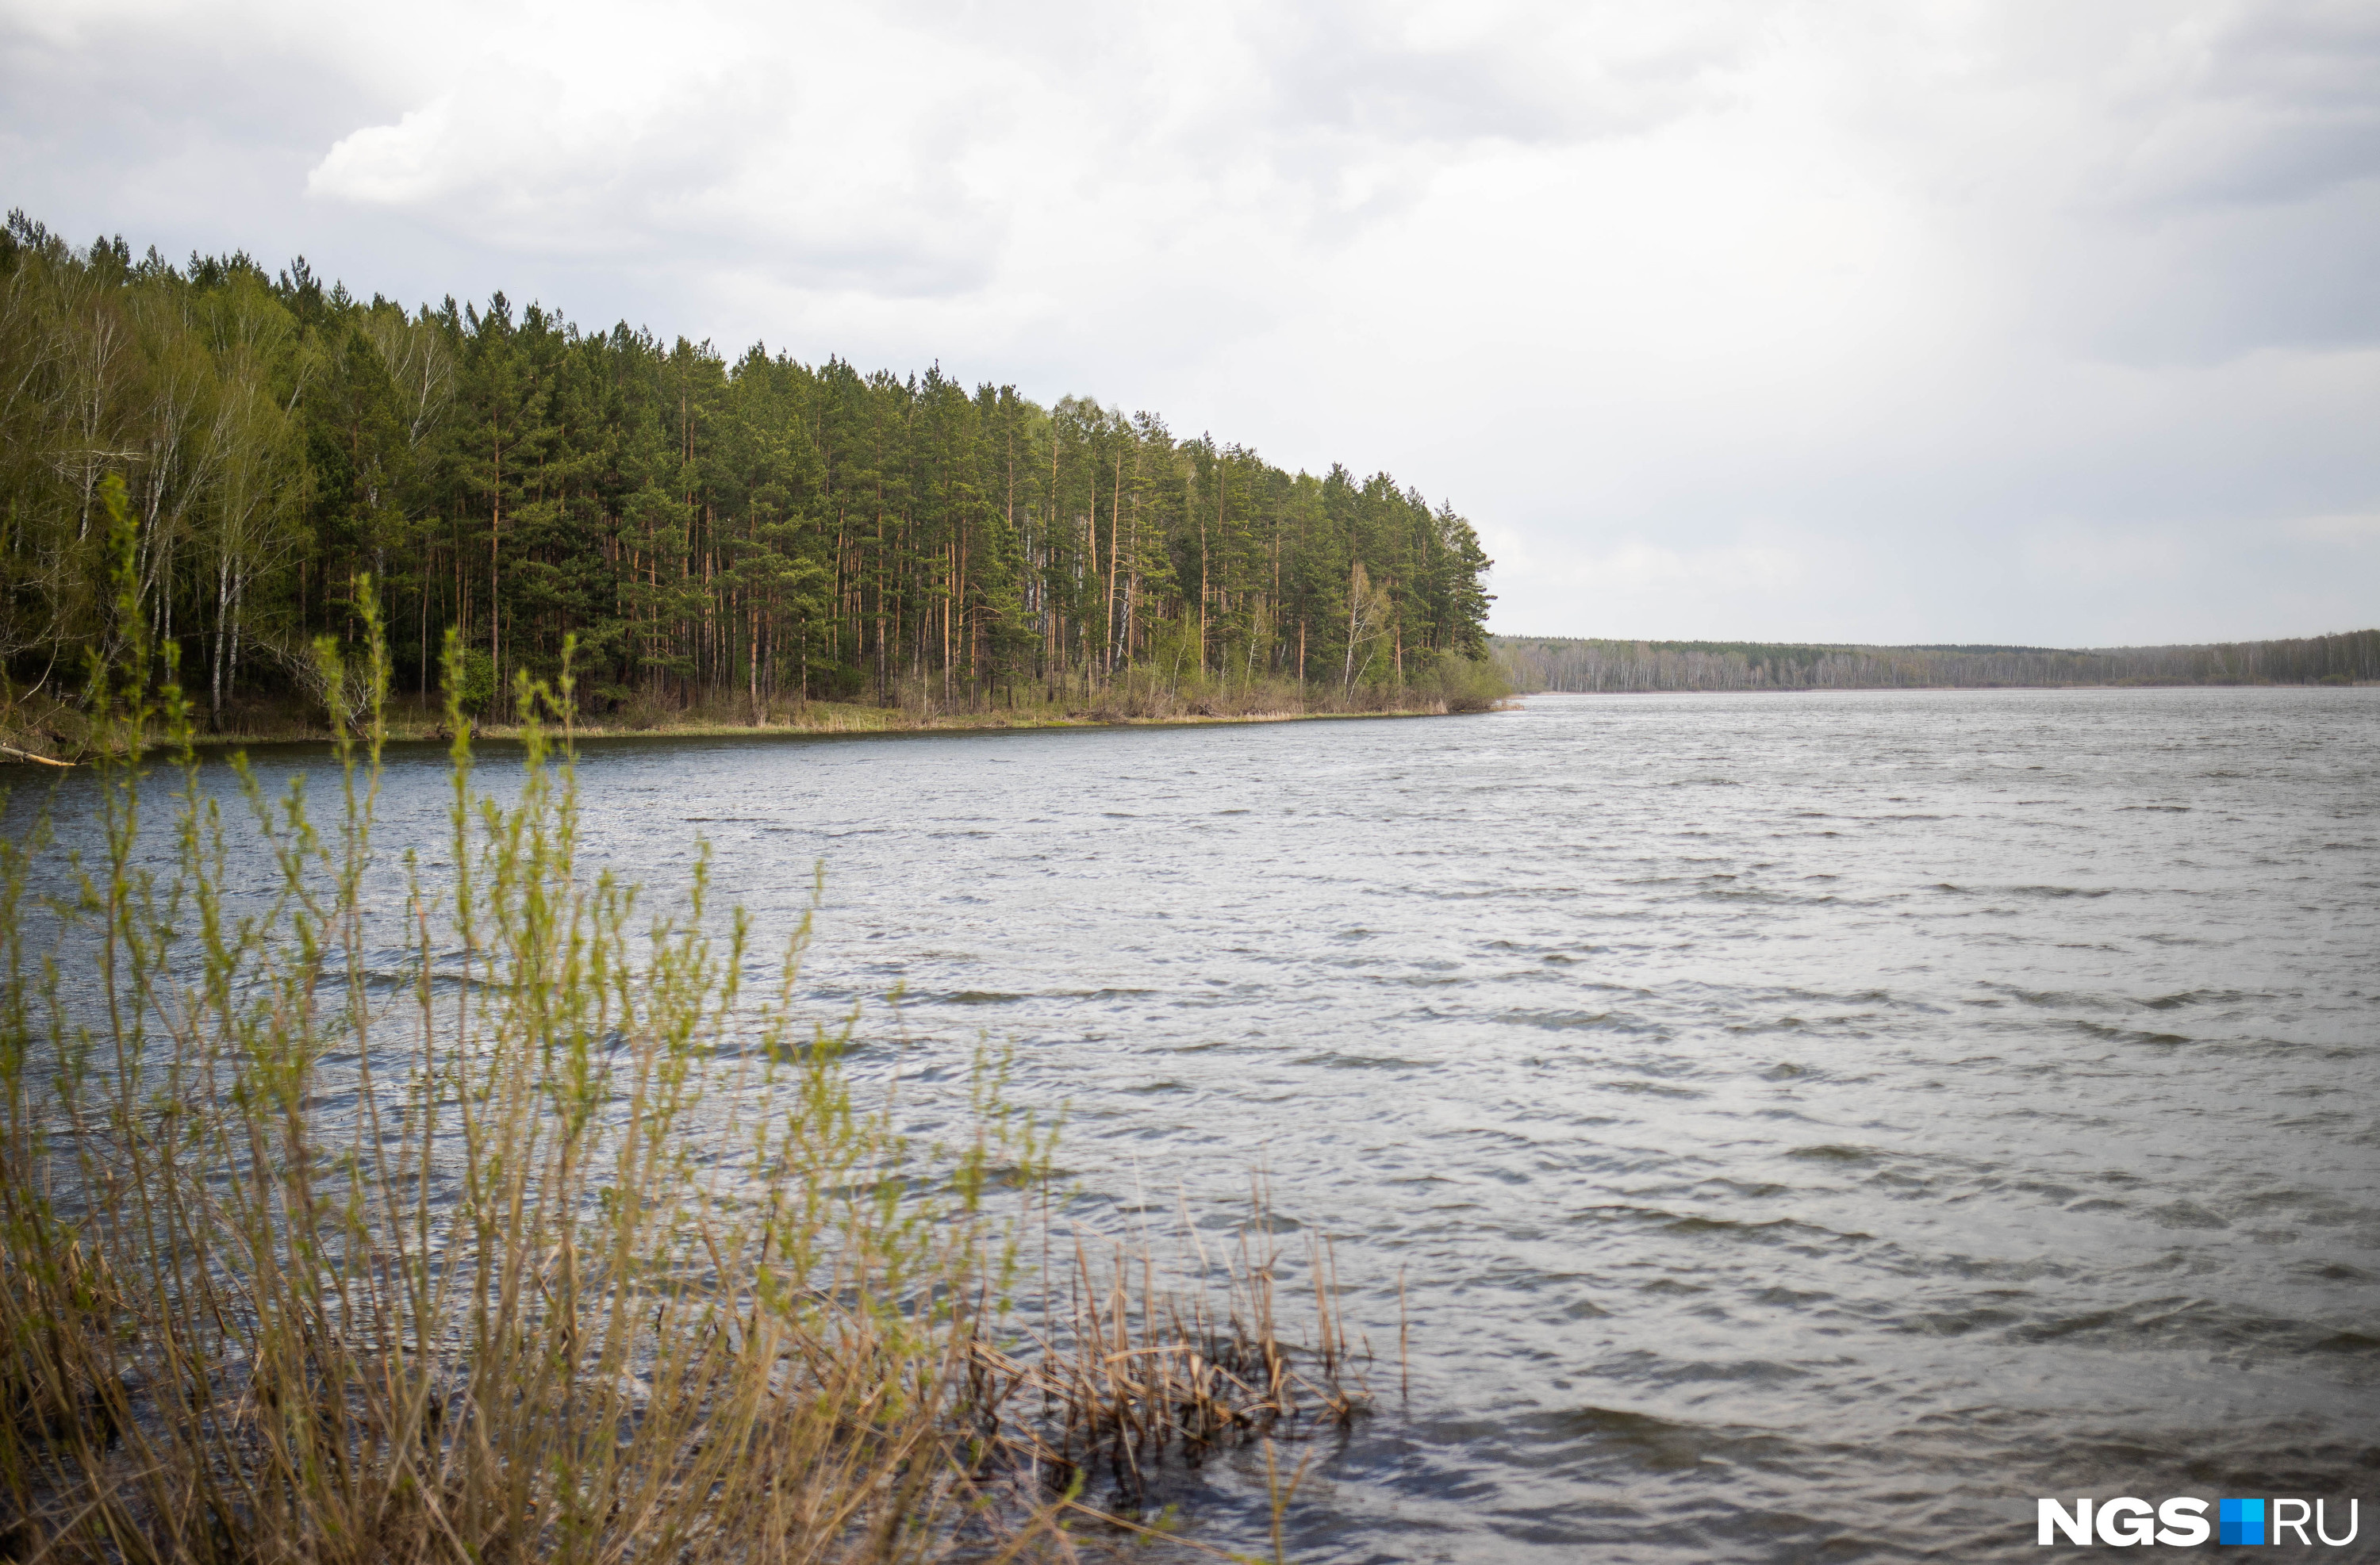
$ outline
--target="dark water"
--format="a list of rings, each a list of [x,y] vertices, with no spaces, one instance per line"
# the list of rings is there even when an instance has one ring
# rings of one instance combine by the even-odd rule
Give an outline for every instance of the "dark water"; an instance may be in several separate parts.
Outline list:
[[[1407,1272],[1415,1348],[1409,1405],[1385,1353],[1382,1409],[1301,1493],[1292,1552],[1310,1560],[1984,1559],[2032,1551],[2035,1495],[2360,1496],[2368,1554],[2380,1521],[2380,691],[2172,691],[1533,698],[1523,710],[1465,719],[825,742],[629,744],[584,761],[589,835],[613,867],[663,886],[682,880],[694,832],[716,845],[722,884],[782,932],[825,860],[830,901],[810,977],[825,1000],[906,986],[907,1069],[947,1076],[983,1031],[1018,1045],[1020,1098],[1072,1106],[1065,1162],[1092,1197],[1222,1203],[1261,1162],[1282,1217],[1334,1235],[1355,1322],[1380,1346],[1396,1337],[1395,1276]],[[444,780],[428,753],[400,758],[391,783],[393,835],[431,831]],[[1190,1501],[1225,1540],[1248,1547],[1245,1481],[1224,1470]]]

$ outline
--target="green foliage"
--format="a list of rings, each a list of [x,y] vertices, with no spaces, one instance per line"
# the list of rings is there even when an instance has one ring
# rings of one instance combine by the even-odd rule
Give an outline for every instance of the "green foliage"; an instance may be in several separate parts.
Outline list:
[[[325,819],[299,778],[275,798],[238,757],[229,809],[202,776],[172,644],[153,648],[140,619],[140,527],[126,484],[109,478],[96,496],[120,637],[88,670],[97,748],[89,849],[61,855],[44,831],[0,843],[0,1539],[13,1557],[67,1562],[289,1560],[304,1565],[479,1565],[492,1560],[877,1561],[1077,1558],[1066,1530],[1089,1470],[1103,1462],[1134,1508],[1160,1460],[1345,1428],[1365,1410],[1327,1245],[1308,1246],[1316,1345],[1293,1351],[1273,1334],[1290,1263],[1260,1207],[1219,1270],[1197,1244],[1198,1294],[1160,1292],[1148,1250],[1097,1260],[1079,1237],[1025,1321],[1023,1223],[1038,1203],[1039,1253],[1051,1256],[1051,1130],[1005,1102],[1003,1060],[979,1056],[953,1145],[913,1146],[844,1071],[855,1023],[805,1024],[795,997],[811,923],[801,921],[765,994],[746,995],[747,923],[713,914],[705,851],[681,909],[648,916],[635,889],[585,862],[574,764],[537,715],[573,709],[575,648],[565,639],[554,680],[516,679],[526,744],[516,785],[481,788],[460,699],[474,649],[450,631],[441,650],[454,738],[446,842],[402,855],[404,895],[391,899],[374,831],[390,668],[370,580],[358,582],[361,661],[323,636],[308,651],[336,741],[335,797]]]
[[[450,702],[463,716],[479,717],[488,712],[495,696],[495,664],[488,652],[475,647],[456,650],[447,667],[445,684]]]
[[[978,1073],[972,1139],[944,1153],[916,1150],[856,1098],[841,1065],[849,1030],[803,1025],[792,1000],[808,922],[789,945],[771,995],[744,1000],[746,924],[710,915],[706,858],[683,913],[646,918],[633,889],[583,865],[574,771],[532,722],[519,786],[482,792],[466,736],[455,740],[444,891],[407,850],[407,902],[382,912],[367,891],[388,666],[367,590],[358,600],[368,659],[352,667],[326,637],[314,649],[341,762],[332,819],[317,821],[301,783],[276,799],[237,761],[244,824],[201,782],[171,649],[153,661],[139,627],[138,517],[114,482],[99,490],[127,634],[89,685],[107,736],[98,776],[99,852],[59,867],[38,838],[0,843],[0,1534],[17,1555],[61,1560],[913,1559],[939,1555],[957,1530],[1023,1547],[1053,1526],[1042,1496],[988,1510],[969,1353],[1005,1306],[1017,1249],[992,1200],[1045,1171],[1048,1134],[1002,1105],[997,1069]],[[32,886],[66,874],[58,948],[29,950]],[[525,710],[569,704],[568,649],[557,684],[523,689]],[[145,814],[173,778],[164,864]],[[142,739],[162,728],[168,766],[149,771]]]
[[[113,618],[91,518],[101,478],[125,478],[138,520],[139,609],[152,636],[203,667],[207,722],[219,724],[243,688],[308,686],[313,637],[358,637],[368,576],[398,684],[427,698],[449,629],[488,661],[487,692],[465,705],[497,721],[514,717],[515,675],[553,679],[566,641],[591,684],[649,704],[744,704],[754,722],[783,704],[853,695],[973,708],[1117,683],[1135,667],[1216,692],[1286,685],[1315,694],[1421,688],[1437,658],[1483,650],[1488,562],[1469,522],[1383,475],[1287,473],[1241,446],[1174,436],[1160,419],[1069,396],[1045,408],[1005,386],[802,362],[756,346],[736,357],[622,326],[589,333],[537,304],[402,308],[354,297],[298,262],[270,278],[247,257],[134,260],[119,239],[78,255],[20,213],[11,217],[0,275],[0,348],[18,393],[1,403],[0,669],[37,686],[110,639]]]
[[[1516,688],[1579,691],[2040,686],[2117,685],[2351,684],[2380,679],[2380,629],[2325,636],[2248,643],[2072,650],[2021,647],[1958,646],[1887,647],[1704,642],[1638,642],[1562,637],[1495,637],[1494,658]]]
[[[1448,712],[1464,712],[1488,710],[1512,693],[1513,686],[1504,670],[1491,658],[1451,657],[1440,661],[1436,671],[1439,696]]]

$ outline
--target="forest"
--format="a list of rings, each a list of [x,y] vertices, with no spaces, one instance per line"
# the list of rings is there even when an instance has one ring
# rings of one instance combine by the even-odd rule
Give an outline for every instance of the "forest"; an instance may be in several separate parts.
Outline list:
[[[443,638],[460,638],[456,694],[473,714],[505,721],[518,677],[551,678],[569,643],[582,710],[763,722],[812,700],[969,712],[1034,703],[1128,710],[1439,710],[1488,702],[1503,689],[1486,653],[1487,558],[1469,521],[1387,476],[1283,471],[1249,449],[1071,395],[1045,407],[1007,386],[802,360],[756,345],[738,355],[622,325],[589,332],[543,305],[369,302],[298,261],[270,273],[244,252],[173,263],[115,237],[79,249],[16,212],[0,241],[0,666],[9,704],[70,705],[89,669],[125,640],[127,603],[108,589],[101,488],[114,475],[131,495],[141,628],[179,658],[182,684],[213,729],[313,700],[318,637],[353,642],[368,590],[393,648],[399,698],[443,706]]]
[[[2038,686],[2136,685],[2350,684],[2380,680],[2380,629],[2289,639],[2189,646],[2133,647],[2084,650],[1986,646],[1844,646],[1497,637],[1494,654],[1517,689],[1592,692]]]

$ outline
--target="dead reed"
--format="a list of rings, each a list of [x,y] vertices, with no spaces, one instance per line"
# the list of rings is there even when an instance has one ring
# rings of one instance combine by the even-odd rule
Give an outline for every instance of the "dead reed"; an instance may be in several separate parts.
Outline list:
[[[633,890],[585,864],[566,738],[532,727],[520,784],[505,798],[475,783],[468,739],[457,740],[440,890],[409,849],[401,906],[374,902],[372,831],[387,665],[377,645],[359,667],[321,649],[341,760],[335,812],[318,826],[301,783],[273,798],[242,768],[243,826],[201,786],[186,702],[135,632],[91,685],[101,732],[97,849],[60,869],[38,835],[0,848],[0,1554],[24,1561],[796,1561],[1067,1559],[1103,1534],[1088,1486],[1104,1471],[1121,1510],[1139,1504],[1153,1466],[1220,1448],[1343,1426],[1361,1410],[1326,1245],[1308,1255],[1317,1325],[1309,1347],[1285,1345],[1277,1320],[1282,1256],[1261,1207],[1220,1268],[1165,1284],[1149,1252],[1076,1244],[1065,1277],[1030,1279],[1023,1239],[1034,1207],[1051,1244],[1050,1129],[1007,1104],[998,1062],[978,1062],[967,1132],[950,1146],[911,1146],[884,1106],[860,1104],[844,1065],[852,1025],[803,1025],[794,1001],[807,919],[766,997],[742,994],[746,920],[710,916],[706,860],[679,915],[645,917]],[[140,625],[128,520],[115,491],[122,625]],[[175,779],[164,863],[142,822],[162,776]],[[519,691],[521,710],[569,711],[568,681]],[[142,736],[163,730],[169,766],[145,770]]]
[[[1212,1454],[1237,1445],[1346,1432],[1372,1400],[1359,1367],[1371,1354],[1346,1339],[1334,1258],[1328,1243],[1309,1235],[1305,1261],[1313,1330],[1295,1345],[1286,1340],[1280,1316],[1286,1256],[1262,1182],[1252,1192],[1248,1217],[1219,1255],[1208,1252],[1184,1204],[1177,1258],[1162,1263],[1148,1238],[1072,1241],[1057,1284],[1016,1329],[1020,1346],[1007,1351],[980,1339],[972,1347],[977,1401],[1002,1412],[1000,1438],[1014,1459],[1048,1488],[1073,1491],[1099,1482],[1122,1509],[1137,1511],[1149,1502],[1153,1479],[1168,1462],[1197,1466]]]

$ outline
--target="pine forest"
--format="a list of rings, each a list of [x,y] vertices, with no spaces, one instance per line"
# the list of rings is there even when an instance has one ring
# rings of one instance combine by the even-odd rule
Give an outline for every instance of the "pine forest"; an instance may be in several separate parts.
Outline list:
[[[13,700],[68,701],[90,663],[125,636],[127,607],[109,593],[102,487],[112,474],[127,484],[136,521],[138,610],[211,726],[307,698],[315,638],[355,639],[368,589],[393,646],[399,698],[443,705],[449,631],[465,709],[504,722],[518,675],[552,675],[571,642],[581,710],[759,722],[810,700],[975,712],[1055,703],[1087,710],[1441,710],[1489,702],[1503,687],[1486,654],[1487,559],[1469,522],[1385,475],[1287,473],[1249,450],[1070,395],[1045,408],[1006,385],[966,386],[935,368],[906,376],[750,348],[738,356],[622,326],[593,333],[540,306],[367,303],[298,262],[272,273],[242,253],[172,263],[112,238],[80,251],[16,212],[0,245],[0,482],[6,492],[0,654]]]

